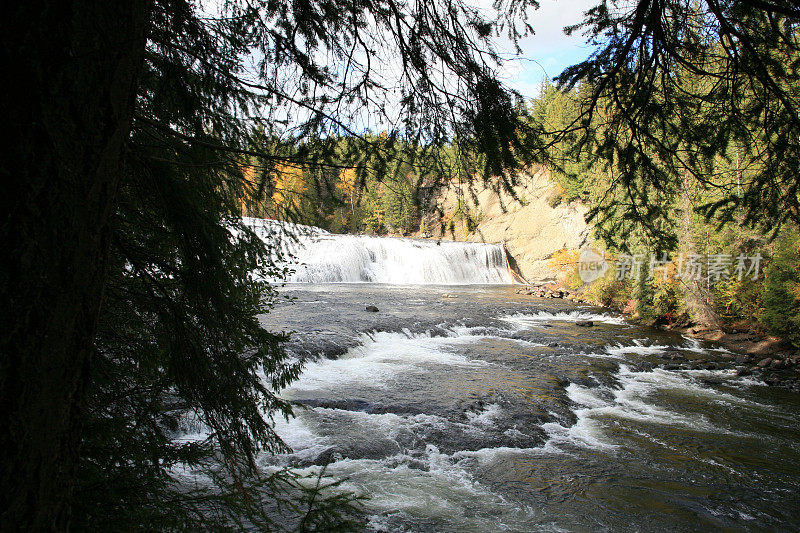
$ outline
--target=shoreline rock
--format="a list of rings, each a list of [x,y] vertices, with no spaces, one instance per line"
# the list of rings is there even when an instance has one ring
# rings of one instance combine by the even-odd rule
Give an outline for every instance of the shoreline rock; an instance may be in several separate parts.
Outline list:
[[[704,326],[682,327],[661,326],[661,329],[676,331],[688,337],[717,344],[729,352],[714,353],[711,357],[687,362],[677,366],[687,366],[691,368],[717,369],[734,368],[737,376],[753,376],[763,381],[766,385],[782,387],[800,393],[800,351],[785,340],[777,337],[762,335],[751,330],[729,332]]]
[[[543,285],[528,285],[523,287],[516,289],[514,293],[518,294],[544,298],[555,298],[559,299],[570,298],[573,294],[569,291],[555,287],[550,287]]]
[[[516,294],[545,298],[567,298],[577,303],[589,303],[596,306],[622,313],[631,322],[664,330],[677,332],[687,337],[717,344],[727,351],[713,352],[704,358],[690,360],[674,351],[668,351],[660,357],[669,361],[658,366],[667,370],[696,369],[734,369],[737,376],[753,376],[763,381],[766,385],[782,387],[800,393],[800,351],[784,339],[763,334],[741,325],[723,330],[713,326],[693,323],[685,316],[677,321],[668,323],[663,318],[649,321],[633,318],[626,312],[579,299],[580,292],[572,293],[556,287],[544,285],[528,285],[515,290]],[[592,321],[580,321],[575,324],[584,327],[591,327]]]

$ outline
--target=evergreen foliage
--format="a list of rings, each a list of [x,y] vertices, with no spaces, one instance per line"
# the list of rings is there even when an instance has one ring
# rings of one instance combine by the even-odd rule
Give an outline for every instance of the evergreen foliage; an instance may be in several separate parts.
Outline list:
[[[669,202],[679,194],[685,176],[714,196],[697,206],[708,218],[777,231],[785,221],[800,222],[800,201],[796,171],[800,157],[800,108],[797,100],[800,89],[800,32],[800,10],[794,2],[783,0],[764,2],[734,2],[673,0],[664,2],[641,0],[632,4],[606,0],[588,12],[586,20],[570,30],[586,32],[598,46],[589,59],[568,69],[558,78],[563,87],[581,86],[581,110],[569,130],[582,128],[587,132],[580,146],[594,159],[603,162],[611,174],[614,192],[592,208],[602,231],[611,226],[620,235],[614,221],[631,219],[657,248],[674,248],[677,237],[670,220]],[[719,160],[730,162],[732,151],[739,155],[739,168],[748,170],[746,177],[720,170]],[[604,233],[607,240],[613,240],[613,233]]]
[[[442,148],[455,138],[486,175],[516,166],[527,148],[519,142],[515,97],[496,80],[499,61],[488,38],[501,29],[518,38],[517,12],[501,10],[502,20],[489,20],[466,2],[408,2],[404,0],[227,0],[218,4],[185,0],[141,0],[127,10],[113,3],[36,3],[8,14],[9,20],[25,20],[34,32],[4,31],[4,51],[27,49],[26,58],[43,61],[25,71],[45,71],[56,87],[17,119],[27,127],[18,154],[4,173],[19,173],[16,200],[30,208],[10,211],[2,233],[16,248],[7,271],[22,272],[36,247],[51,242],[54,261],[40,264],[35,315],[21,303],[32,292],[15,288],[14,277],[3,275],[3,293],[13,305],[3,338],[3,398],[15,452],[4,469],[2,524],[22,528],[66,528],[71,522],[82,529],[270,527],[275,506],[289,507],[300,529],[351,527],[352,497],[325,482],[309,485],[286,472],[269,476],[255,467],[259,455],[285,449],[270,424],[274,416],[288,416],[292,410],[277,392],[299,374],[281,347],[286,335],[270,332],[267,311],[277,295],[260,275],[277,274],[266,246],[236,220],[242,205],[329,220],[331,205],[341,211],[337,224],[353,229],[370,221],[356,199],[362,194],[381,208],[371,213],[378,230],[404,231],[414,224],[421,175],[468,164],[448,159]],[[59,358],[44,359],[35,342],[38,326],[67,324],[76,335],[59,346]],[[189,443],[175,441],[178,425],[194,418],[209,431],[206,441]],[[80,277],[63,303],[49,310],[46,299],[68,276]],[[70,217],[40,216],[61,207],[47,199],[69,199]],[[39,359],[49,361],[54,377],[36,379]],[[20,95],[3,92],[4,110],[19,105]],[[66,377],[62,396],[47,389],[59,375]],[[347,190],[337,190],[333,178],[350,171]],[[29,241],[38,235],[67,235],[67,240]],[[101,130],[85,138],[87,116]],[[181,474],[188,467],[201,487],[194,486]],[[68,50],[64,65],[47,54]],[[24,396],[5,384],[24,382]],[[46,159],[55,141],[60,159]],[[115,75],[110,87],[95,73]],[[74,191],[91,210],[79,210]],[[48,432],[39,427],[45,419],[55,421]],[[24,175],[41,161],[39,174]],[[5,490],[24,479],[22,490]],[[48,41],[47,28],[59,36]],[[55,125],[42,134],[40,124]]]
[[[590,58],[559,75],[557,88],[544,82],[540,96],[525,111],[533,129],[542,132],[549,164],[566,198],[587,202],[596,233],[609,253],[641,254],[647,269],[647,259],[664,254],[702,257],[704,273],[712,256],[723,254],[731,257],[763,255],[768,264],[773,251],[771,239],[778,238],[766,279],[735,275],[720,280],[709,275],[697,280],[680,279],[673,270],[666,279],[616,280],[626,287],[613,304],[631,309],[628,295],[634,295],[635,312],[646,319],[672,320],[679,316],[720,327],[726,321],[759,320],[773,333],[794,338],[792,285],[794,269],[786,258],[785,242],[793,240],[798,214],[798,102],[800,87],[797,67],[800,12],[793,2],[722,3],[713,0],[656,2],[644,0],[633,3],[604,1],[588,12],[586,20],[570,31],[584,31],[598,47]],[[594,290],[607,304],[613,283],[601,279]]]
[[[778,239],[772,261],[765,273],[763,292],[764,311],[762,321],[770,330],[785,337],[797,346],[800,346],[800,235],[796,230]]]
[[[281,348],[286,335],[266,330],[262,317],[276,297],[275,289],[263,280],[280,276],[265,245],[235,217],[242,201],[284,219],[326,220],[331,205],[350,210],[341,227],[357,228],[355,196],[369,178],[382,214],[375,229],[404,231],[414,225],[416,200],[409,173],[415,162],[406,160],[408,143],[398,137],[425,138],[427,146],[458,131],[467,132],[483,149],[496,151],[485,165],[495,171],[515,163],[509,149],[516,116],[496,106],[510,98],[497,84],[475,30],[455,24],[462,19],[477,24],[477,13],[464,5],[407,4],[391,0],[380,2],[225,2],[220,13],[205,14],[192,2],[156,2],[151,13],[151,26],[112,237],[106,295],[99,324],[86,401],[84,437],[76,490],[75,520],[84,529],[101,529],[120,523],[133,527],[181,528],[196,525],[231,527],[244,522],[268,529],[281,526],[265,507],[288,523],[299,519],[299,528],[347,528],[357,524],[353,496],[332,492],[336,484],[305,486],[288,470],[265,477],[256,467],[257,454],[286,451],[271,422],[275,416],[291,417],[291,406],[276,394],[301,371]],[[353,132],[360,116],[389,122],[388,111],[373,103],[387,92],[369,66],[370,55],[392,53],[407,63],[402,76],[402,128],[380,137]],[[452,71],[456,89],[479,97],[477,110],[445,99],[453,96],[428,77],[431,65]],[[210,435],[200,443],[174,440],[185,420],[196,420]],[[204,478],[203,487],[186,488],[185,468]],[[317,62],[324,52],[342,62],[338,67]],[[275,116],[294,114],[291,131]],[[247,63],[252,50],[257,55],[255,78]],[[274,509],[279,494],[289,490],[283,509]],[[447,122],[437,114],[448,106]],[[337,189],[344,174],[350,183]],[[300,507],[305,493],[310,507]]]

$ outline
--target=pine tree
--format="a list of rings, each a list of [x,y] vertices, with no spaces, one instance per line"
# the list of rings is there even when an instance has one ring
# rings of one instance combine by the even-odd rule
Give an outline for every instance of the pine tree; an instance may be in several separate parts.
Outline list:
[[[685,174],[704,189],[721,193],[697,208],[707,216],[730,222],[739,217],[742,224],[776,230],[785,222],[800,222],[800,196],[795,172],[800,160],[800,68],[800,10],[795,2],[784,0],[764,2],[734,2],[675,0],[663,2],[640,0],[632,4],[605,1],[588,12],[586,20],[570,31],[582,30],[601,44],[588,60],[567,69],[558,79],[563,88],[579,85],[585,97],[581,112],[565,132],[585,128],[593,156],[614,166],[614,189],[620,194],[597,207],[595,213],[602,218],[616,211],[615,219],[626,218],[636,222],[650,240],[674,249],[675,234],[669,221],[669,202],[661,205],[652,198],[656,193],[669,200],[674,199]],[[731,183],[718,173],[717,157],[728,159],[731,146],[738,146],[742,157],[756,161],[747,180]],[[612,111],[600,120],[597,114],[605,108]]]
[[[0,106],[14,136],[3,148],[2,175],[13,186],[4,196],[0,290],[4,304],[0,372],[0,447],[6,451],[0,476],[0,530],[68,529],[75,498],[85,498],[74,516],[80,527],[107,527],[112,517],[132,521],[119,527],[149,526],[148,516],[180,521],[226,502],[258,501],[244,487],[258,484],[252,462],[256,453],[281,447],[267,419],[288,409],[274,393],[297,373],[280,352],[281,334],[270,334],[258,318],[274,293],[249,274],[254,269],[271,269],[268,250],[237,221],[246,187],[241,164],[257,166],[259,176],[270,176],[279,164],[316,168],[330,166],[330,154],[288,149],[281,139],[317,141],[340,135],[355,138],[353,146],[386,159],[392,155],[362,134],[372,122],[390,126],[387,145],[400,138],[436,147],[456,136],[485,153],[484,168],[496,174],[517,164],[524,147],[518,142],[514,97],[498,83],[488,37],[497,27],[477,10],[459,2],[406,2],[402,0],[248,0],[221,2],[219,13],[201,10],[207,5],[183,0],[143,0],[124,2],[44,0],[20,3],[7,9],[0,25],[4,63],[15,80],[0,89]],[[171,487],[170,464],[200,462],[211,452],[217,454],[220,482],[241,488],[232,498],[192,504],[171,493],[189,513],[158,513],[159,495]],[[212,430],[208,450],[173,445],[168,430],[175,412],[193,412]],[[376,66],[394,61],[404,65],[398,83],[385,85]],[[142,505],[132,509],[121,504],[132,496]]]

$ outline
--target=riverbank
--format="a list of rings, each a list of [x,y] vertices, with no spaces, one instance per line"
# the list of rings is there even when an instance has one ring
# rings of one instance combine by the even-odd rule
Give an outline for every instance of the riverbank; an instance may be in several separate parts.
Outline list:
[[[745,329],[728,332],[718,329],[702,326],[685,327],[665,325],[662,329],[676,331],[688,337],[714,343],[728,352],[716,352],[714,360],[707,361],[733,367],[739,376],[755,376],[770,385],[781,386],[800,393],[800,351],[783,338],[760,334],[750,329]]]
[[[800,393],[800,350],[785,339],[761,333],[751,324],[742,324],[724,329],[710,325],[696,324],[688,320],[668,321],[662,317],[651,320],[644,320],[633,316],[632,309],[605,306],[587,299],[578,291],[568,291],[555,284],[545,285],[528,285],[515,289],[516,294],[549,299],[567,299],[577,303],[596,305],[622,314],[630,322],[663,330],[676,332],[688,338],[711,343],[722,349],[707,353],[708,357],[696,359],[688,359],[679,354],[667,352],[660,357],[665,360],[660,366],[667,370],[732,370],[739,376],[752,376],[769,385],[783,387]]]

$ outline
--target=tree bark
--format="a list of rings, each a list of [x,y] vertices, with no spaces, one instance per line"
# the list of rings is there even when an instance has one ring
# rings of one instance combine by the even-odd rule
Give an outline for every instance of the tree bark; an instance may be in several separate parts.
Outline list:
[[[80,417],[91,361],[92,343],[103,291],[110,230],[122,168],[123,152],[129,136],[138,80],[145,47],[150,0],[49,0],[28,0],[7,6],[0,20],[0,49],[7,81],[0,85],[0,105],[7,137],[1,149],[0,178],[4,184],[0,229],[0,303],[0,449],[5,450],[0,475],[0,530],[66,530],[69,526],[70,497],[80,441]]]

